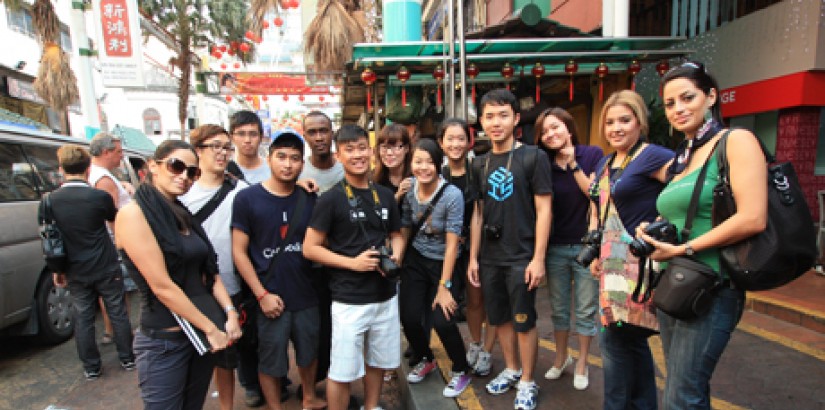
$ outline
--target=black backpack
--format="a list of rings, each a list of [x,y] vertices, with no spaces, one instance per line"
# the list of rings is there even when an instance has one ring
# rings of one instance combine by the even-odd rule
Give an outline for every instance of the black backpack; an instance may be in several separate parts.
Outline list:
[[[42,249],[45,261],[47,266],[52,272],[59,273],[64,273],[68,265],[68,259],[63,236],[54,219],[50,199],[50,194],[46,194],[40,203],[39,233],[41,237]]]

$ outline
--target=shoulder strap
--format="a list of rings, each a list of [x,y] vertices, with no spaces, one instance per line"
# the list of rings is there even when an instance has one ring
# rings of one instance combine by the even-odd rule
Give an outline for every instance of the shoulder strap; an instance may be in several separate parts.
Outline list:
[[[435,206],[436,205],[449,184],[450,183],[445,183],[440,187],[431,200],[426,209],[419,220],[412,227],[407,246],[409,247],[425,222],[432,212]]]
[[[227,174],[224,178],[221,188],[216,193],[204,206],[193,215],[193,219],[201,225],[218,207],[237,184],[237,180]]]
[[[729,167],[727,159],[727,151],[726,146],[727,142],[727,138],[731,131],[738,128],[732,128],[728,130],[727,129],[718,142],[719,146],[716,153],[718,170],[719,175],[725,185],[730,185],[729,174]],[[762,140],[757,137],[756,139],[760,145],[766,160],[768,164],[775,162],[775,157],[770,153]]]
[[[270,261],[265,275],[261,280],[261,284],[266,288],[266,284],[274,273],[276,266],[277,268],[276,261],[279,255],[283,253],[281,248],[285,244],[289,244],[297,228],[301,223],[304,211],[306,207],[306,201],[309,194],[304,191],[303,188],[297,186],[294,188],[298,193],[298,199],[296,205],[296,210],[291,219],[287,221],[288,225],[287,231],[283,240],[279,242],[276,248],[276,251]]]
[[[230,160],[227,164],[226,171],[227,172],[232,175],[238,179],[242,180],[250,185],[248,181],[246,180],[243,172],[238,165],[234,160]]]
[[[523,163],[527,173],[528,181],[532,182],[532,178],[535,170],[538,153],[539,148],[535,146],[529,145],[525,145],[526,150]]]
[[[730,132],[730,130],[726,130],[722,137],[715,143],[698,176],[691,196],[686,215],[685,224],[681,232],[681,239],[683,243],[687,242],[689,240],[691,233],[693,220],[698,210],[699,197],[704,186],[708,166],[712,157],[720,142],[724,140]]]
[[[41,216],[40,220],[40,224],[49,223],[49,224],[54,223],[54,220],[52,212],[52,208],[50,200],[50,193],[46,193],[43,198],[40,204],[40,212]]]

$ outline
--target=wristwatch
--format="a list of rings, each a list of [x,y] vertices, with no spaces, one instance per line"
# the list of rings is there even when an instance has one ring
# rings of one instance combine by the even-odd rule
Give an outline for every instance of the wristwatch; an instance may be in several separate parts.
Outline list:
[[[224,309],[225,313],[227,314],[232,311],[238,312],[237,311],[237,309],[232,305],[227,305]]]
[[[443,286],[448,289],[451,289],[452,284],[451,280],[445,280],[441,279],[439,282],[439,285]]]
[[[695,250],[692,247],[690,243],[691,242],[686,242],[685,245],[685,255],[688,256],[692,256],[695,254]]]
[[[580,170],[580,168],[578,164],[577,163],[571,167],[569,163],[568,166],[568,171],[570,172],[574,172]]]

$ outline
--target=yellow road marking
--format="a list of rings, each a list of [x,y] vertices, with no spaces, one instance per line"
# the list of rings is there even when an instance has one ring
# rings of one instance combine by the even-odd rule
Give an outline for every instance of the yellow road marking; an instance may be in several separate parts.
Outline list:
[[[747,324],[740,322],[737,328],[751,334],[769,341],[780,344],[784,346],[813,357],[821,361],[825,361],[825,350],[814,348],[797,341],[789,339],[778,334]]]
[[[435,331],[432,331],[431,344],[434,356],[438,363],[438,367],[446,383],[449,383],[451,376],[452,363]],[[472,384],[470,384],[456,399],[459,408],[465,410],[484,410],[476,394]]]

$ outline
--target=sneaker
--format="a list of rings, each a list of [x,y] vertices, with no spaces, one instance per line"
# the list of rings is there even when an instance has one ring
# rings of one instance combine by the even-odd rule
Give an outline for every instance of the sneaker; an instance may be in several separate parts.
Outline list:
[[[383,408],[379,406],[377,407],[375,407],[371,410],[383,410]],[[360,410],[365,410],[365,408],[366,407],[362,406],[361,405]]]
[[[418,383],[422,381],[427,375],[437,368],[436,360],[427,360],[426,358],[421,360],[413,369],[408,375],[407,378],[408,382],[413,383]]]
[[[514,404],[514,410],[534,410],[537,406],[537,401],[539,386],[534,382],[519,382],[517,388],[517,392]]]
[[[453,372],[451,379],[447,386],[444,388],[443,393],[444,397],[450,398],[454,398],[460,395],[469,385],[471,381],[471,376],[463,372]]]
[[[518,383],[522,374],[521,370],[515,371],[509,369],[505,369],[486,385],[487,392],[494,395],[499,395],[505,393]]]
[[[549,369],[545,374],[545,378],[549,380],[555,380],[560,378],[564,370],[573,363],[573,358],[568,355],[560,368],[554,366]]]
[[[258,407],[262,406],[265,402],[261,392],[253,390],[246,390],[245,395],[244,401],[247,407]]]
[[[97,380],[100,377],[102,373],[102,369],[97,369],[95,370],[84,370],[84,375],[87,381]]]
[[[481,350],[478,354],[476,362],[473,368],[473,373],[479,376],[483,377],[487,376],[491,373],[492,359],[491,354],[483,350]]]
[[[136,369],[136,365],[134,361],[132,360],[127,360],[125,361],[121,361],[121,367],[126,371],[132,371]]]
[[[471,342],[469,346],[466,354],[466,358],[467,362],[470,367],[474,367],[478,358],[479,353],[484,350],[483,349],[480,343]]]

